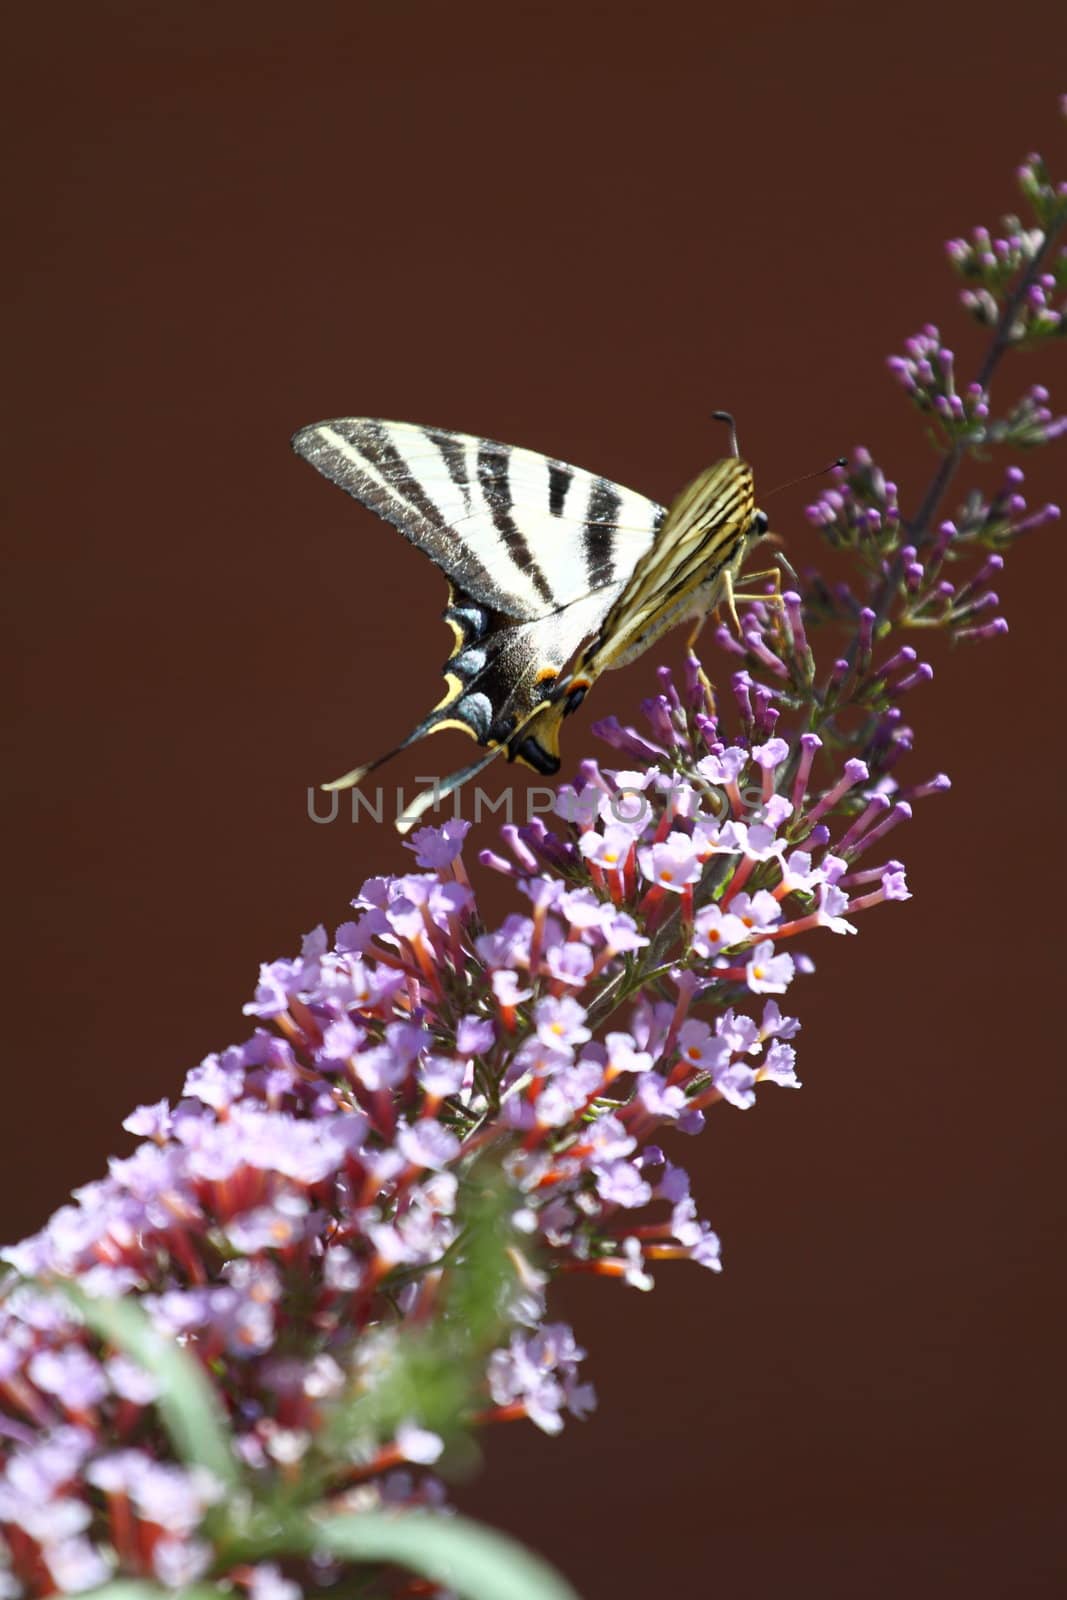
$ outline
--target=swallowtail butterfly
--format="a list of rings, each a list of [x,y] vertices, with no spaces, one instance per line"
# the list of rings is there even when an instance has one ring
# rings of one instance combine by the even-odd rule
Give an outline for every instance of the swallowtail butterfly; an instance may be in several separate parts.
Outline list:
[[[324,786],[333,790],[358,785],[370,771],[412,743],[440,729],[462,729],[487,751],[481,759],[419,797],[397,823],[405,832],[424,811],[502,754],[548,776],[558,771],[560,727],[602,672],[632,661],[670,627],[689,619],[697,628],[720,599],[733,609],[733,582],[751,545],[768,528],[766,515],[756,509],[752,470],[738,453],[732,417],[714,414],[729,424],[732,453],[705,470],[666,508],[612,481],[536,452],[441,429],[374,419],[341,418],[304,427],[293,436],[293,449],[337,485],[394,525],[441,569],[450,584],[445,618],[454,634],[443,699],[394,750]]]

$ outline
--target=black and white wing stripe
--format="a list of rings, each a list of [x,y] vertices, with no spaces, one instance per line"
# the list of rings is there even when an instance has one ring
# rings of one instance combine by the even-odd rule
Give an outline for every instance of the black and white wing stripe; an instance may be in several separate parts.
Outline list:
[[[652,544],[666,513],[662,506],[605,478],[535,452],[445,430],[376,419],[342,418],[310,425],[293,436],[293,449],[337,485],[398,528],[448,575],[457,589],[500,614],[523,622],[548,617],[595,591],[624,584]]]

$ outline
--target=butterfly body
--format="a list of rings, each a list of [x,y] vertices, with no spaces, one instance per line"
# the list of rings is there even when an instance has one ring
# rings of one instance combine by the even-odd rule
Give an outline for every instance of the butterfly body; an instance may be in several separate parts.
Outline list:
[[[767,520],[755,510],[752,471],[734,454],[703,471],[667,508],[601,477],[537,453],[449,431],[374,419],[345,418],[313,425],[295,434],[292,447],[322,473],[393,524],[435,562],[450,582],[445,618],[453,633],[453,650],[444,667],[446,695],[398,749],[440,729],[460,728],[488,752],[476,765],[423,797],[399,824],[407,827],[420,811],[500,753],[547,776],[558,770],[560,726],[603,672],[627,664],[678,622],[702,618],[721,598]],[[376,761],[326,786],[332,789],[359,783]]]

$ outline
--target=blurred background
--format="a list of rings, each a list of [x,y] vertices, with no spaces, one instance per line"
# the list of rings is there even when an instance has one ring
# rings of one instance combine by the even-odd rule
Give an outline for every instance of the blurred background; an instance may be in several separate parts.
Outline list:
[[[440,695],[442,580],[404,541],[288,454],[293,428],[335,414],[382,415],[473,431],[558,454],[666,500],[724,446],[710,410],[731,407],[763,491],[865,442],[914,501],[934,463],[884,358],[925,321],[941,321],[966,373],[978,342],[957,310],[942,241],[1014,206],[1013,167],[1035,147],[1064,175],[1067,139],[1055,109],[1067,33],[1059,7],[966,4],[694,6],[323,0],[315,6],[61,1],[7,12],[6,466],[8,630],[17,648],[7,806],[7,1063],[0,1139],[3,1237],[18,1238],[131,1141],[118,1124],[133,1104],[175,1094],[188,1065],[240,1036],[258,959],[291,952],[308,927],[339,922],[364,876],[411,860],[385,829],[308,821],[307,788],[394,742]],[[1048,880],[1062,853],[1054,811],[1060,746],[1062,532],[1054,524],[1016,551],[1001,586],[1012,633],[988,647],[933,654],[937,680],[914,703],[916,777],[947,769],[955,785],[895,837],[916,897],[863,920],[861,939],[814,942],[818,971],[799,988],[801,1095],[767,1092],[748,1115],[723,1107],[683,1153],[725,1248],[725,1274],[665,1266],[650,1297],[601,1282],[565,1286],[556,1303],[588,1348],[602,1409],[554,1442],[516,1426],[485,1440],[489,1470],[455,1492],[461,1508],[522,1536],[568,1573],[584,1596],[968,1596],[970,1600],[1055,1593],[1061,1350],[1062,1153],[1057,1121],[1061,901]],[[594,716],[632,713],[654,680],[649,656],[606,684],[567,729],[564,776],[593,746]],[[817,554],[802,511],[811,483],[770,503],[795,563]],[[470,759],[468,742],[449,734],[396,763],[396,783]],[[1032,458],[1032,502],[1065,498],[1067,451]],[[1018,360],[999,391],[1067,378],[1066,362]]]

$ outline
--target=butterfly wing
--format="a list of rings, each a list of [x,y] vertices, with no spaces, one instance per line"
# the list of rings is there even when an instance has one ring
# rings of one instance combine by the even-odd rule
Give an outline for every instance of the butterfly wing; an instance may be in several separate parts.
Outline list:
[[[655,545],[624,582],[597,632],[576,662],[573,677],[587,687],[603,671],[622,665],[644,651],[664,631],[686,617],[701,617],[719,601],[728,574],[734,577],[757,530],[753,475],[748,463],[733,455],[714,464],[693,481],[670,506]]]
[[[313,425],[294,434],[293,449],[346,492],[390,522],[434,561],[466,596],[500,614],[524,621],[547,616],[617,580],[627,578],[652,542],[666,512],[657,504],[604,478],[536,452],[446,430],[375,419],[342,418]]]
[[[459,728],[492,752],[506,748],[509,756],[546,773],[558,769],[558,718],[538,737],[522,738],[523,727],[549,702],[560,674],[586,638],[596,634],[643,556],[651,549],[666,514],[661,506],[609,480],[535,452],[444,430],[374,419],[344,418],[312,425],[293,436],[293,449],[348,493],[393,524],[445,572],[451,588],[445,616],[454,633],[454,647],[445,668],[446,696],[397,749],[442,728]],[[378,761],[354,770],[328,788],[358,784]]]
[[[590,636],[596,634],[622,587],[614,582],[544,617],[520,623],[499,622],[481,645],[466,646],[455,653],[446,666],[447,695],[429,718],[426,733],[447,726],[461,727],[485,747],[507,746],[509,757],[550,775],[559,767],[558,739],[523,738],[523,730],[537,711],[553,701],[563,670]]]

